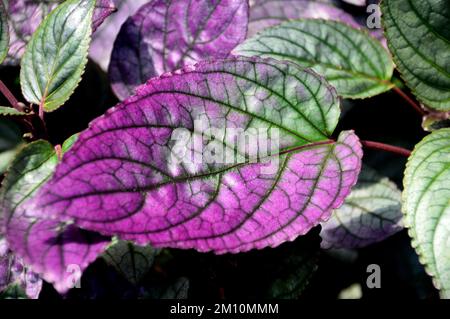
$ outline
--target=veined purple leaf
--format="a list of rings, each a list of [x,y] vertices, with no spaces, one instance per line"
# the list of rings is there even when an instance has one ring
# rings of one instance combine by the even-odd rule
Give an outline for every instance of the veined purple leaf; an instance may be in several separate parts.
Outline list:
[[[97,29],[105,20],[107,18],[113,13],[117,11],[117,9],[115,5],[113,0],[97,0],[95,8],[93,15],[93,19],[92,24],[93,31],[94,33]]]
[[[361,26],[352,16],[341,9],[337,8],[332,0],[252,0],[250,3],[250,12],[248,37],[251,37],[260,31],[268,27],[276,25],[291,19],[310,18],[317,18],[340,21],[348,24],[354,27],[360,28]]]
[[[306,233],[320,222],[329,218],[331,211],[341,205],[355,183],[360,169],[362,153],[359,141],[353,132],[342,132],[337,142],[328,139],[336,127],[340,111],[336,92],[320,75],[291,63],[242,57],[226,60],[210,61],[153,79],[137,90],[137,94],[92,123],[65,157],[51,181],[31,200],[23,206],[41,216],[49,216],[73,222],[83,228],[158,247],[194,248],[200,251],[238,252],[278,245]]]
[[[55,288],[62,293],[73,287],[83,271],[104,249],[109,241],[105,238],[95,234],[80,230],[72,225],[54,220],[36,217],[33,211],[28,211],[21,209],[22,203],[32,196],[51,176],[58,161],[57,156],[53,148],[47,141],[37,141],[24,147],[14,160],[3,183],[1,199],[2,216],[2,224],[3,232],[8,243],[15,256],[21,257],[30,268],[41,275],[43,279],[54,284]],[[63,151],[68,149],[73,141],[72,139],[63,146]]]
[[[25,52],[25,48],[32,35],[46,16],[62,2],[62,0],[47,1],[25,0],[10,0],[6,1],[10,34],[10,48],[4,64],[15,65],[19,64],[21,58]],[[98,28],[109,15],[115,11],[115,8],[112,0],[97,0],[96,7],[94,11],[93,22],[92,26],[94,31]]]
[[[197,0],[193,1],[177,0],[170,1],[160,0],[152,0],[138,10],[138,12],[127,20],[122,27],[114,45],[109,69],[109,73],[113,89],[117,96],[122,100],[133,94],[136,87],[146,82],[149,78],[178,69],[188,64],[193,64],[203,59],[218,58],[226,58],[229,54],[246,36],[248,20],[248,4],[246,0]]]
[[[326,249],[332,248],[336,249],[345,248],[360,248],[383,240],[403,229],[401,207],[401,193],[397,186],[387,178],[383,177],[374,170],[368,167],[363,167],[356,185],[341,207],[334,212],[332,218],[326,222],[322,224],[321,236],[323,240],[321,246]]]
[[[113,48],[114,40],[117,36],[122,25],[130,15],[134,14],[138,8],[148,2],[148,0],[113,0],[114,4],[117,9],[115,13],[109,17],[97,31],[93,35],[89,54],[91,59],[95,61],[103,70],[107,70],[109,64],[111,53]]]

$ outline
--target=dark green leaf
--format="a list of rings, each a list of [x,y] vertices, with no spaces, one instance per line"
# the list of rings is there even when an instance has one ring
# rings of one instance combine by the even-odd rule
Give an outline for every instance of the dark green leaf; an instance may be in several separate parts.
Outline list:
[[[450,298],[450,189],[449,185],[450,177],[450,129],[446,128],[433,132],[417,145],[407,164],[407,168],[405,172],[403,200],[403,211],[405,215],[405,223],[413,240],[413,245],[420,257],[421,262],[425,265],[427,272],[433,276],[435,286],[441,290],[441,295],[446,298]]]
[[[78,85],[85,68],[92,31],[92,18],[96,0],[68,0],[60,5],[46,17],[34,34],[27,46],[26,51],[21,63],[21,85],[24,96],[31,103],[43,105],[45,111],[53,111],[65,103]]]
[[[276,59],[292,61],[302,66],[311,68],[326,77],[329,82],[335,87],[340,95],[347,98],[365,98],[379,94],[391,89],[393,85],[390,81],[393,73],[393,64],[388,53],[377,40],[371,37],[365,32],[351,27],[342,23],[317,19],[303,19],[289,21],[279,25],[266,29],[237,47],[234,52],[238,55],[271,57]]]
[[[383,0],[381,9],[383,16],[384,25],[389,47],[394,57],[395,62],[405,81],[419,100],[429,107],[437,110],[446,111],[450,110],[450,5],[448,0]]]

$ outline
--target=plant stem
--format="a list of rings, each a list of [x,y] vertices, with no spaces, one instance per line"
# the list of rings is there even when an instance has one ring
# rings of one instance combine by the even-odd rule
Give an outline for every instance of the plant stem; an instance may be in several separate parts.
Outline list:
[[[7,87],[1,79],[0,82],[0,91],[14,108],[21,112],[23,112],[23,110],[21,106],[18,101],[12,93]]]
[[[44,115],[44,105],[43,107],[44,102],[42,100],[41,103],[39,105],[39,112],[38,110],[39,117],[44,124],[45,126]]]
[[[416,112],[420,114],[421,116],[425,116],[427,113],[411,98],[399,88],[396,86],[394,86],[393,89],[396,93],[402,97],[406,102],[414,108]]]
[[[404,148],[390,145],[382,143],[370,141],[361,141],[361,144],[365,147],[371,149],[384,151],[389,152],[403,156],[408,157],[411,155],[411,151]]]

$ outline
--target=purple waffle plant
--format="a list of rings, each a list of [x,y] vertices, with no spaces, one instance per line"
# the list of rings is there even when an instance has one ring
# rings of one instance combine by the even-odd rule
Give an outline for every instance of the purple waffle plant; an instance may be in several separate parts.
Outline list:
[[[439,0],[385,0],[374,18],[382,20],[384,30],[367,30],[363,20],[344,9],[349,6],[364,8],[366,1],[347,1],[345,5],[326,0],[170,0],[131,1],[70,0],[49,3],[22,0],[0,1],[0,69],[20,63],[21,95],[18,99],[1,79],[0,90],[10,105],[0,106],[0,119],[21,124],[20,141],[4,150],[5,168],[0,195],[0,291],[19,285],[30,298],[37,298],[43,279],[63,295],[78,285],[84,271],[101,255],[128,278],[132,267],[152,267],[156,249],[189,249],[216,254],[249,254],[255,250],[274,249],[288,242],[297,241],[321,224],[322,249],[338,248],[356,249],[380,242],[407,227],[416,251],[442,297],[450,296],[449,220],[450,216],[448,182],[450,157],[448,121],[450,106],[449,33],[439,26],[448,25],[450,15],[443,14],[423,24],[423,17],[450,10]],[[412,152],[402,147],[360,139],[353,128],[340,126],[342,103],[358,103],[361,109],[370,98],[395,92],[424,119],[424,128],[432,131]],[[47,119],[65,108],[82,80],[89,56],[107,72],[112,91],[121,102],[91,122],[87,128],[61,145],[51,145],[53,131],[47,129]],[[409,158],[402,190],[381,173],[363,165],[363,154],[369,149]],[[315,269],[317,265],[302,260],[297,269]],[[13,275],[19,264],[26,271]],[[272,289],[281,289],[281,278]],[[295,275],[297,281],[310,277]]]

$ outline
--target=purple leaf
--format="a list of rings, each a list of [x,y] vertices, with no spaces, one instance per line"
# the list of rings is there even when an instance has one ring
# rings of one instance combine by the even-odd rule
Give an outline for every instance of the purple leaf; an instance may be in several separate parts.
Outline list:
[[[94,11],[92,28],[93,26],[93,31],[94,33],[97,29],[105,20],[107,18],[118,9],[116,8],[113,0],[97,0],[96,4],[96,8]]]
[[[337,143],[329,139],[339,119],[339,101],[335,91],[320,75],[291,63],[260,59],[236,58],[201,63],[177,72],[153,79],[137,90],[137,94],[92,123],[89,129],[81,134],[76,144],[66,155],[53,177],[34,198],[22,206],[42,216],[50,216],[73,222],[83,228],[143,244],[149,243],[156,247],[194,248],[200,251],[237,252],[277,245],[296,238],[330,217],[331,211],[341,205],[355,183],[360,170],[362,153],[359,141],[353,132],[342,132]],[[259,138],[248,143],[235,143],[234,129],[239,131],[237,138]]]
[[[320,18],[344,22],[353,27],[360,28],[361,26],[351,15],[340,9],[335,6],[332,0],[253,0],[250,7],[250,13],[248,37],[251,37],[260,31],[266,28],[283,22],[290,19],[311,18]]]
[[[19,64],[21,58],[24,53],[26,45],[35,31],[46,16],[61,2],[60,0],[51,2],[28,0],[9,0],[6,5],[9,19],[10,35],[10,48],[4,64],[15,65]],[[96,8],[94,12],[93,25],[93,30],[96,30],[105,19],[115,10],[113,5],[112,0],[97,0]]]
[[[48,142],[38,141],[25,146],[17,156],[10,168],[3,184],[1,201],[3,213],[2,224],[3,232],[8,243],[15,256],[21,257],[30,268],[41,275],[43,279],[54,284],[55,288],[62,293],[73,287],[74,283],[80,277],[82,272],[105,248],[109,241],[104,237],[81,230],[71,225],[57,221],[35,216],[34,211],[22,209],[22,203],[32,196],[40,186],[50,178],[58,161],[56,153]],[[64,151],[71,146],[66,143],[63,147]]]
[[[20,258],[14,256],[9,247],[5,239],[0,237],[0,294],[9,287],[12,286],[17,285],[20,290],[30,299],[38,299],[42,286],[42,281],[37,274],[27,269],[28,267],[24,264]]]
[[[113,0],[117,9],[117,12],[110,16],[97,31],[93,34],[91,47],[90,50],[90,56],[103,70],[107,70],[109,63],[114,41],[122,25],[130,15],[134,14],[138,8],[148,2],[148,0]]]
[[[153,0],[140,8],[137,13],[128,19],[123,26],[115,42],[110,64],[109,72],[114,92],[122,100],[134,93],[134,89],[152,77],[178,69],[188,64],[193,64],[198,61],[211,58],[226,58],[235,47],[246,38],[248,19],[248,5],[246,0],[198,0],[187,3],[183,0],[166,1],[162,0]]]
[[[381,241],[395,234],[403,229],[401,206],[401,191],[397,188],[395,184],[388,179],[383,177],[374,170],[368,167],[363,167],[357,183],[343,205],[333,213],[332,218],[326,222],[322,224],[321,236],[323,240],[321,244],[322,248],[328,249],[353,248],[361,248]]]

